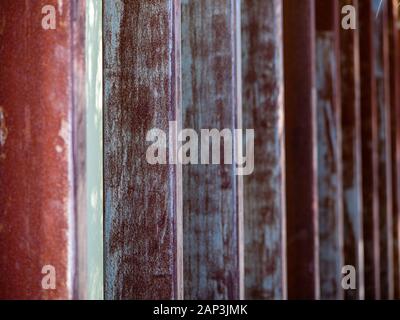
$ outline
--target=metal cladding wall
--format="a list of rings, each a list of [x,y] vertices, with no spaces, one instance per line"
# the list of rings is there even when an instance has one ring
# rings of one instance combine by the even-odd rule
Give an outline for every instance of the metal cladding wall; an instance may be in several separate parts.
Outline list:
[[[0,0],[0,299],[213,299],[217,300],[238,299],[400,299],[400,21],[398,0],[95,0]]]

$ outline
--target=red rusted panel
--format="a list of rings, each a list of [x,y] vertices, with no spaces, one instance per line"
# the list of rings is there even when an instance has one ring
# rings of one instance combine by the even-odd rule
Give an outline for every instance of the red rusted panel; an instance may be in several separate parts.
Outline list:
[[[158,128],[169,134],[169,121],[178,121],[178,129],[180,124],[180,0],[125,1],[107,1],[103,2],[104,48],[104,138],[105,242],[105,299],[172,299],[182,297],[181,214],[181,186],[179,165],[149,164],[146,159],[146,151],[151,143],[146,141],[146,135],[152,128]],[[171,128],[171,144],[175,144],[176,128]],[[167,155],[176,154],[172,147]]]
[[[288,298],[293,299],[299,298],[310,299],[319,298],[319,281],[318,216],[317,179],[317,159],[316,140],[317,130],[316,126],[315,67],[315,4],[313,0],[283,0],[284,28],[284,61],[285,83],[285,127],[286,143],[287,233],[288,281]]]
[[[0,58],[1,62],[0,83],[0,184],[3,188],[0,197],[0,298],[15,299],[64,299],[76,297],[76,262],[75,237],[76,211],[80,206],[77,195],[78,176],[82,167],[75,163],[74,151],[78,149],[75,138],[77,114],[82,114],[83,89],[75,85],[83,80],[83,29],[78,28],[84,14],[76,1],[39,0],[35,1],[14,1],[2,0],[0,4]],[[42,268],[47,264],[55,267],[56,289],[46,291],[42,286]],[[41,12],[45,5],[53,6],[56,19],[56,28],[47,30],[42,27],[42,20],[49,11]]]
[[[316,1],[316,76],[317,98],[317,120],[318,182],[319,218],[319,254],[321,299],[343,299],[343,290],[341,284],[341,269],[343,265],[343,218],[342,187],[341,118],[340,91],[339,78],[339,36],[338,1],[332,0]]]
[[[242,233],[242,210],[241,206],[242,188],[235,164],[238,155],[233,155],[233,164],[209,165],[199,164],[184,165],[183,170],[184,254],[185,285],[184,290],[185,298],[198,299],[238,299],[243,296]],[[182,49],[183,123],[185,128],[193,129],[200,134],[200,129],[232,130],[239,127],[241,122],[240,87],[240,51],[238,51],[238,37],[240,33],[240,0],[182,0]]]
[[[344,215],[344,265],[350,265],[355,267],[357,273],[356,286],[356,290],[345,290],[345,299],[364,299],[364,257],[363,234],[362,182],[361,151],[361,121],[360,98],[360,72],[359,39],[359,29],[357,25],[356,30],[340,28],[341,62],[341,90],[343,144],[343,193]],[[340,0],[340,9],[347,5],[352,5],[359,11],[358,0]]]
[[[388,18],[389,24],[388,33],[389,31],[390,77],[391,123],[392,171],[393,205],[393,273],[394,298],[400,299],[400,278],[399,231],[399,198],[400,200],[399,179],[400,175],[399,138],[400,125],[399,118],[400,113],[399,108],[400,98],[399,93],[400,71],[400,64],[398,59],[399,55],[399,41],[397,28],[398,18],[398,0],[393,0],[388,4],[389,14]]]
[[[373,44],[372,39],[373,31],[374,15],[372,9],[372,0],[359,1],[359,25],[360,47],[360,64],[361,76],[360,80],[361,94],[361,119],[362,141],[362,176],[363,228],[365,256],[365,299],[379,299],[380,295],[380,283],[379,276],[380,272],[379,249],[379,221],[378,174],[378,169],[377,118],[376,89],[376,84],[374,80],[374,67],[375,61],[373,53]]]
[[[267,1],[263,0],[247,0],[242,2],[242,44],[243,106],[243,128],[254,128],[256,133],[255,143],[254,174],[244,177],[245,267],[245,298],[250,299],[286,299],[286,261],[284,171],[284,130],[283,77],[282,0]]]
[[[374,24],[373,42],[374,58],[375,62],[374,69],[374,77],[376,84],[377,110],[378,132],[377,130],[378,142],[378,151],[379,197],[380,259],[381,263],[380,267],[381,299],[389,299],[393,297],[393,266],[392,199],[391,147],[390,124],[390,104],[389,77],[388,26],[388,11],[387,6],[390,1],[382,1],[374,0],[373,7],[373,11],[375,15]]]

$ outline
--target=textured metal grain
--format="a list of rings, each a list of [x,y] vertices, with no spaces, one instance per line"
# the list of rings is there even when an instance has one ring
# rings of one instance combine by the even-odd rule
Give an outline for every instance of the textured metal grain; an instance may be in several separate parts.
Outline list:
[[[242,30],[243,128],[254,128],[256,133],[254,163],[254,171],[252,175],[244,177],[245,267],[245,298],[250,299],[285,299],[287,294],[286,283],[286,255],[284,165],[284,132],[283,77],[282,0],[247,0],[242,2]]]
[[[341,87],[343,144],[343,189],[344,225],[344,265],[350,265],[355,267],[357,276],[356,281],[356,290],[345,290],[345,299],[364,299],[364,252],[363,229],[362,186],[362,171],[361,163],[362,159],[361,138],[360,64],[359,41],[359,29],[357,25],[356,30],[340,28],[341,62]],[[341,8],[347,5],[353,5],[359,11],[358,0],[340,0],[340,6]]]
[[[242,209],[240,207],[241,188],[235,165],[223,164],[221,165],[188,165],[183,167],[184,255],[185,287],[185,298],[198,299],[240,299],[243,295],[242,281],[241,222]],[[200,133],[200,129],[234,129],[240,126],[240,57],[238,38],[240,34],[240,0],[182,0],[182,60],[183,106],[183,123],[185,128],[191,128]]]
[[[375,15],[374,25],[373,44],[375,65],[374,72],[374,77],[376,84],[377,105],[378,115],[378,151],[379,157],[378,161],[379,167],[379,198],[380,242],[380,259],[381,263],[380,270],[381,294],[382,299],[389,299],[393,297],[393,265],[392,200],[391,147],[390,124],[390,107],[389,74],[388,29],[388,12],[387,7],[388,1],[373,0],[373,11]]]
[[[301,298],[306,299],[314,299],[319,298],[319,262],[317,176],[317,155],[316,144],[317,140],[316,115],[315,58],[315,4],[313,0],[283,0],[284,29],[285,114],[286,156],[287,224],[288,289],[288,295],[289,299]]]
[[[105,299],[167,299],[180,298],[182,294],[181,282],[181,243],[179,234],[181,230],[180,189],[179,165],[150,165],[146,160],[146,151],[150,143],[146,142],[146,135],[149,130],[158,128],[168,133],[169,121],[179,120],[180,108],[180,0],[131,1],[125,0],[110,1],[106,0],[103,4],[104,50],[104,160],[105,232],[104,254],[105,262]]]
[[[341,269],[343,265],[343,212],[342,193],[343,189],[342,182],[342,153],[340,89],[339,76],[339,35],[338,2],[333,0],[316,1],[316,60],[317,120],[318,178],[319,224],[319,254],[321,299],[343,299],[343,290],[341,286]]]
[[[0,298],[15,299],[66,299],[78,296],[78,285],[76,239],[78,233],[75,228],[77,219],[81,214],[83,189],[78,186],[84,176],[84,163],[76,153],[84,147],[84,139],[76,137],[82,128],[84,90],[79,86],[84,77],[83,41],[81,29],[84,13],[76,1],[14,1],[2,0],[0,4],[0,58],[1,62],[0,83],[0,184],[3,188],[0,197]],[[46,4],[55,7],[56,29],[45,30],[42,26],[42,9]],[[42,268],[46,265],[55,266],[56,288],[47,290],[42,287]]]
[[[361,86],[361,119],[362,141],[362,180],[363,224],[364,245],[365,253],[365,299],[379,299],[380,295],[380,283],[379,276],[380,272],[379,249],[379,221],[378,172],[378,165],[377,120],[376,87],[374,79],[374,67],[375,61],[373,53],[373,43],[372,39],[373,31],[374,15],[372,9],[372,0],[361,0],[359,4],[360,66],[361,74],[360,82]]]

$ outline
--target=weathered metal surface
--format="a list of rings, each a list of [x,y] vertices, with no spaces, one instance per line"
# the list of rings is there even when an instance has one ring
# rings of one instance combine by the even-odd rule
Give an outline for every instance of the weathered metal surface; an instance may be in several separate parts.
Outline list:
[[[242,188],[235,164],[207,165],[193,164],[183,166],[184,256],[185,285],[184,290],[185,299],[240,299],[243,295],[242,210],[241,206]],[[182,48],[183,120],[184,127],[194,129],[197,133],[202,129],[232,129],[240,127],[241,123],[240,53],[239,48],[240,24],[240,0],[182,0]],[[233,163],[236,163],[236,153],[233,157]]]
[[[373,41],[374,58],[375,62],[374,69],[374,76],[376,84],[378,131],[378,151],[379,195],[380,259],[381,263],[380,267],[381,299],[389,299],[393,297],[393,266],[392,199],[391,147],[390,124],[389,60],[388,43],[388,11],[387,9],[388,1],[373,0],[373,11],[375,15]]]
[[[282,0],[257,1],[247,0],[242,2],[242,28],[243,124],[243,128],[254,128],[256,132],[254,162],[254,171],[252,175],[244,177],[245,269],[245,298],[250,299],[285,299],[287,295],[286,282],[286,236],[284,172],[284,132],[283,77]]]
[[[85,291],[82,294],[84,298],[91,299],[103,299],[103,203],[103,115],[102,111],[103,95],[102,44],[102,5],[101,1],[95,0],[86,0],[86,88],[87,92],[86,97],[87,118],[86,123],[86,156],[87,169],[86,184],[87,188],[86,199],[87,216],[86,221],[87,229],[87,233],[84,237],[84,241],[88,241],[85,254],[87,266],[80,268],[85,268],[87,272]]]
[[[400,6],[398,6],[397,9],[398,16],[395,24],[396,28],[397,38],[398,39],[397,46],[396,57],[398,65],[397,66],[397,75],[398,77],[396,85],[397,99],[396,108],[397,112],[396,115],[397,121],[396,144],[396,161],[397,165],[396,167],[399,172],[397,176],[397,189],[398,193],[396,194],[398,203],[396,214],[397,218],[397,222],[394,226],[397,234],[397,242],[396,240],[398,258],[394,265],[398,273],[400,268],[400,168],[400,107],[400,47]],[[399,286],[398,293],[395,292],[395,298],[400,300],[400,285],[398,283],[400,280],[400,274],[397,284]],[[396,267],[397,262],[397,269]]]
[[[84,92],[78,85],[82,83],[84,69],[82,27],[84,11],[78,1],[14,1],[2,0],[0,4],[0,58],[1,62],[0,83],[0,184],[3,188],[0,197],[0,298],[15,299],[66,299],[78,296],[79,285],[77,269],[78,259],[76,248],[76,222],[81,215],[83,189],[78,186],[84,174],[84,164],[76,153],[84,147],[84,139],[76,137],[82,128]],[[55,29],[43,29],[42,21],[50,12],[41,10],[50,4],[56,19]],[[55,273],[55,289],[45,289],[52,282],[42,281],[49,272],[42,268],[49,265],[53,266]]]
[[[283,0],[284,29],[285,110],[286,160],[287,247],[288,279],[288,299],[302,298],[311,299],[319,298],[319,261],[317,177],[316,122],[315,51],[315,4],[313,0]]]
[[[146,159],[146,151],[150,143],[145,140],[149,130],[156,128],[163,130],[168,136],[169,121],[178,121],[179,129],[180,101],[180,0],[167,0],[137,1],[120,0],[103,2],[104,48],[104,156],[105,238],[104,242],[105,274],[105,299],[173,299],[182,297],[181,201],[180,165],[149,164]],[[176,141],[176,128],[171,131],[172,146]],[[168,155],[177,155],[173,147]]]
[[[316,76],[317,98],[316,110],[317,118],[318,179],[319,223],[319,254],[321,299],[343,299],[343,290],[341,284],[341,269],[343,265],[343,209],[342,196],[343,188],[342,184],[341,121],[341,115],[339,73],[339,35],[338,2],[334,0],[316,1]]]
[[[392,172],[393,212],[393,275],[394,297],[396,299],[400,299],[400,279],[399,230],[399,206],[400,192],[399,188],[400,168],[399,138],[400,124],[399,120],[400,110],[399,81],[400,83],[400,64],[398,59],[399,55],[399,41],[397,28],[398,18],[398,0],[392,0],[388,6],[389,12],[388,19],[389,25],[388,29],[389,37],[389,43],[390,65],[389,69],[390,73],[390,80],[391,124]]]
[[[361,163],[362,159],[361,138],[360,82],[359,27],[357,25],[355,30],[340,28],[341,66],[341,84],[342,125],[343,175],[343,196],[344,218],[344,265],[350,265],[355,267],[356,271],[356,290],[345,290],[345,299],[364,299],[364,252],[363,229],[362,186],[362,171]],[[340,9],[347,5],[352,5],[359,11],[358,0],[340,0]],[[342,15],[340,20],[345,16]]]
[[[372,38],[373,32],[374,14],[372,8],[372,0],[363,0],[359,2],[359,16],[360,58],[361,118],[362,142],[362,181],[363,223],[365,270],[365,299],[379,299],[380,295],[380,283],[379,276],[380,272],[379,245],[379,216],[378,177],[378,166],[377,119],[376,86],[374,79],[374,67],[375,61],[373,53],[373,43]]]

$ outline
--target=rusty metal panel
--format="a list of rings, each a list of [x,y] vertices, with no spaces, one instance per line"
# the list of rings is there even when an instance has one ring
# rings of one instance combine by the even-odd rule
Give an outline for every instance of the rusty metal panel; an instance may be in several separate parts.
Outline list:
[[[317,172],[317,155],[316,144],[317,140],[316,113],[315,52],[315,2],[311,0],[283,0],[284,40],[285,108],[286,160],[287,247],[288,281],[288,299],[314,299],[319,298],[319,262]]]
[[[362,178],[363,228],[365,256],[365,299],[379,299],[380,295],[380,282],[379,278],[380,272],[379,245],[379,210],[378,183],[378,155],[377,122],[376,84],[374,80],[374,67],[375,61],[373,51],[373,34],[374,14],[372,8],[372,0],[359,1],[359,13],[360,61],[361,79],[360,77],[361,110],[362,152]]]
[[[182,297],[181,184],[180,165],[149,164],[146,159],[146,150],[150,144],[146,140],[147,133],[152,129],[157,128],[171,134],[169,143],[174,146],[180,122],[180,0],[157,0],[142,2],[120,0],[103,2],[104,48],[104,167],[105,231],[104,249],[105,263],[105,299],[173,299]],[[169,151],[168,156],[175,159],[176,151],[173,146]],[[169,121],[177,121],[169,127]]]
[[[389,35],[390,83],[391,118],[391,137],[392,159],[391,157],[392,170],[393,214],[393,275],[394,297],[396,299],[400,299],[400,267],[399,242],[400,238],[399,229],[399,201],[400,197],[399,182],[400,175],[399,138],[400,124],[399,119],[400,111],[399,113],[400,101],[399,91],[400,73],[400,64],[398,59],[399,55],[398,20],[398,0],[393,0],[388,5],[389,12],[388,19],[389,24],[388,31]]]
[[[356,281],[356,290],[345,290],[345,299],[364,299],[364,252],[363,229],[362,186],[362,168],[361,163],[362,159],[361,138],[360,79],[359,30],[358,25],[355,30],[340,28],[341,64],[341,84],[342,126],[343,174],[344,237],[344,265],[350,265],[355,267],[357,276]],[[352,5],[359,11],[358,0],[342,0],[340,3],[340,9],[347,5]]]
[[[389,64],[388,39],[388,12],[387,7],[389,1],[373,0],[373,11],[375,15],[374,25],[373,42],[374,58],[375,62],[374,69],[374,77],[376,84],[378,133],[378,151],[379,195],[380,259],[381,263],[380,270],[381,294],[382,299],[389,299],[393,297],[393,258],[392,209],[392,194],[391,151],[390,120]]]
[[[81,217],[84,200],[84,160],[77,155],[78,151],[84,150],[84,139],[82,135],[84,112],[84,91],[80,85],[84,79],[84,26],[84,9],[78,1],[14,1],[2,0],[0,4],[0,58],[1,62],[0,83],[0,182],[2,189],[0,197],[0,298],[15,299],[67,299],[79,296],[78,254],[76,248],[76,238],[79,233],[75,227]],[[43,277],[53,268],[44,266],[53,266],[55,273],[55,288],[48,291],[42,283]],[[45,29],[42,20],[50,11],[55,19],[55,29]]]
[[[319,223],[319,254],[321,299],[343,299],[343,290],[341,284],[341,269],[343,265],[343,209],[342,196],[343,188],[342,184],[341,119],[339,66],[339,36],[338,1],[332,0],[316,1],[316,77],[317,99],[316,109],[317,119],[318,179]]]
[[[186,299],[238,299],[243,297],[242,210],[241,206],[242,188],[235,164],[237,155],[233,155],[233,165],[227,164],[216,165],[192,164],[183,166],[184,260],[185,283],[184,293]],[[240,53],[239,49],[240,25],[240,0],[182,0],[182,43],[183,125],[198,132],[202,129],[232,130],[241,126]],[[236,148],[238,143],[235,139]]]
[[[256,1],[247,0],[242,2],[242,30],[243,128],[255,128],[256,136],[255,141],[254,170],[253,174],[244,177],[245,269],[245,299],[285,299],[287,295],[286,282],[286,255],[284,165],[284,136],[283,73],[282,0]]]

